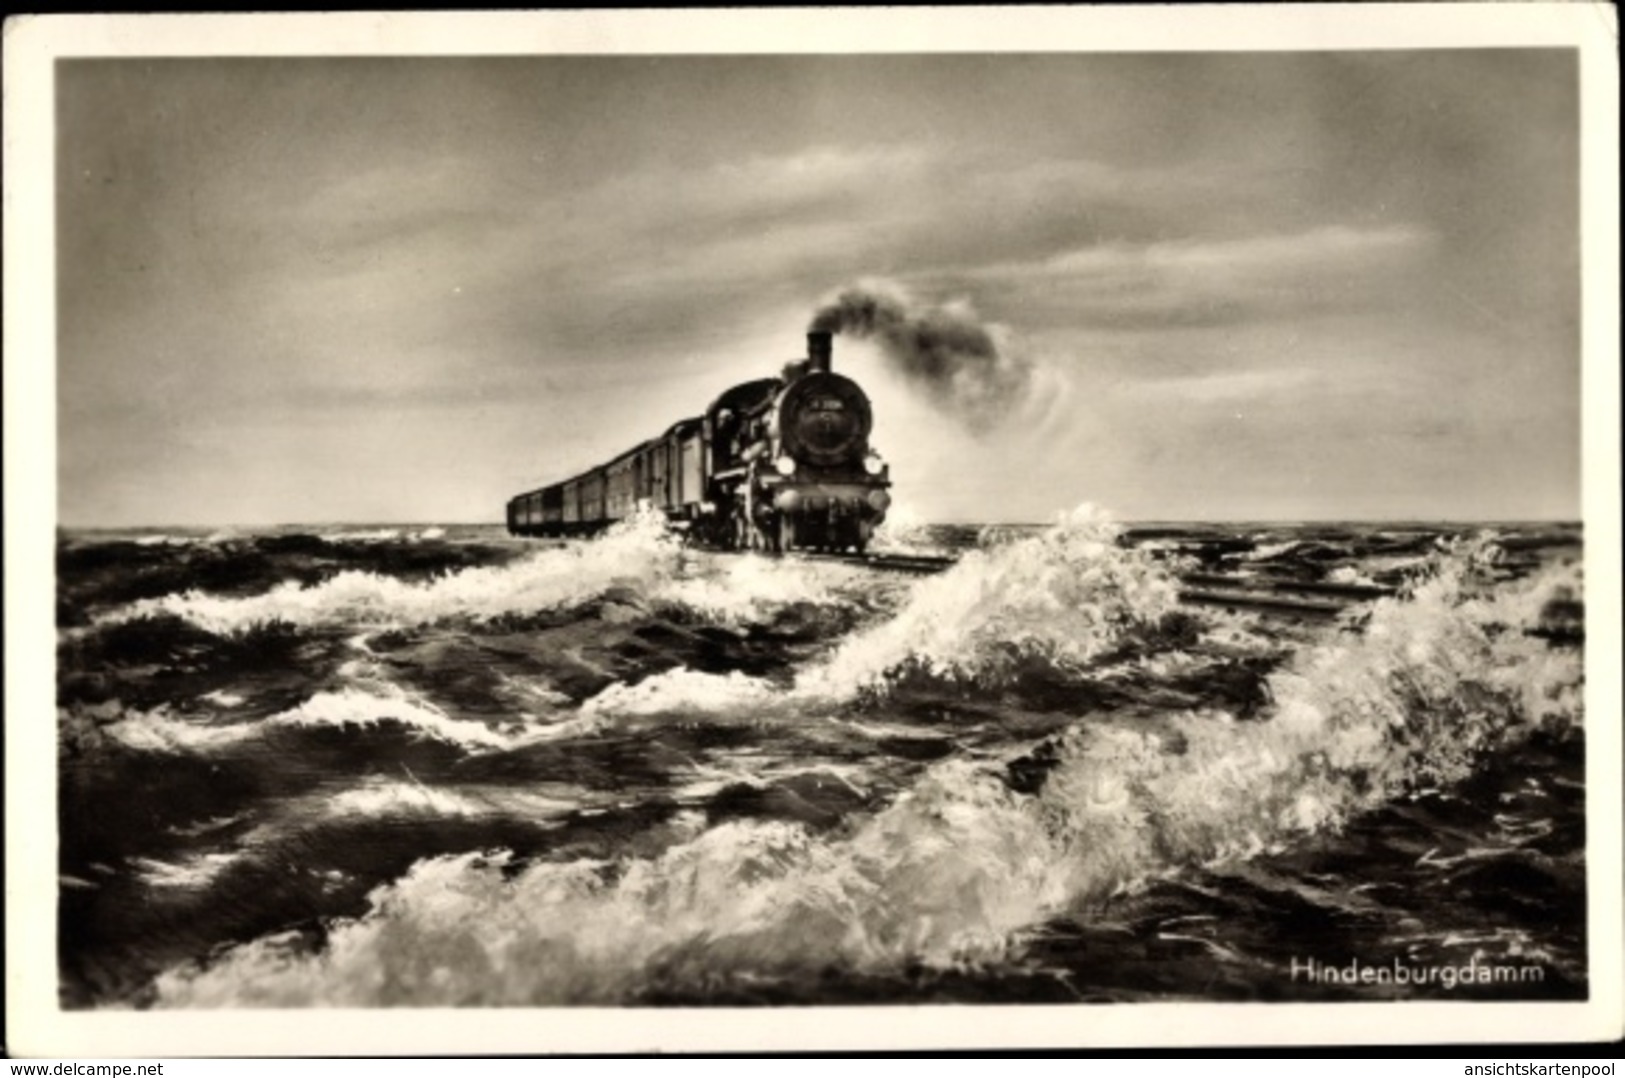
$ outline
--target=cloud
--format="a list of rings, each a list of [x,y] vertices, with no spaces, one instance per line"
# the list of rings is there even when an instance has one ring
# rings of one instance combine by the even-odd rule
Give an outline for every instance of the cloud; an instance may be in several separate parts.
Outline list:
[[[1044,260],[1036,269],[1041,275],[1081,278],[1139,272],[1207,280],[1243,278],[1278,280],[1303,274],[1377,269],[1425,250],[1432,240],[1426,230],[1408,224],[1366,229],[1331,224],[1292,234],[1264,234],[1220,240],[1185,240],[1134,246],[1119,243],[1066,252]],[[1031,269],[1017,266],[1014,273]]]
[[[728,284],[825,290],[837,282],[875,274],[917,278],[925,267],[962,266],[973,272],[995,260],[1044,257],[1069,244],[1146,236],[1215,199],[1201,198],[1188,178],[1153,170],[1124,169],[1081,158],[1009,159],[987,148],[913,145],[822,147],[780,155],[754,155],[742,161],[655,167],[605,179],[602,184],[542,203],[510,241],[527,234],[552,277],[578,295],[622,289],[695,289]],[[493,266],[508,261],[494,253]]]
[[[689,412],[731,378],[771,372],[798,349],[804,317],[843,283],[882,277],[931,302],[964,296],[984,323],[1017,333],[1040,381],[1011,421],[982,439],[975,469],[945,469],[944,481],[999,483],[1019,470],[1034,425],[1113,434],[1056,457],[1056,483],[1031,485],[1027,514],[1065,481],[1104,499],[1162,488],[1163,467],[1135,473],[1132,440],[1227,459],[1211,428],[1248,399],[1274,401],[1281,455],[1302,461],[1348,411],[1350,456],[1400,410],[1419,423],[1445,399],[1489,429],[1544,431],[1554,471],[1569,461],[1578,383],[1574,59],[1532,50],[1404,53],[950,57],[550,58],[413,61],[198,61],[70,66],[59,80],[59,412],[66,455],[91,461],[63,486],[82,516],[143,475],[214,474],[184,439],[215,423],[255,460],[288,457],[290,507],[340,480],[301,446],[392,445],[404,414],[418,430],[475,425],[461,476],[433,496],[465,498],[469,476],[569,466]],[[864,378],[915,404],[877,346],[849,350]],[[342,471],[371,490],[389,478],[389,454],[356,457]],[[172,481],[170,501],[212,514],[233,489],[224,476],[205,498]],[[1405,363],[1423,372],[1405,393],[1359,395],[1358,379],[1392,379]],[[913,433],[964,440],[926,403]],[[283,438],[286,426],[322,424],[323,439]],[[503,408],[515,418],[496,432],[488,416]],[[1117,488],[1093,489],[1115,467]]]
[[[255,316],[278,338],[297,337],[286,352],[320,356],[304,364],[290,357],[291,377],[323,378],[365,362],[356,351],[432,356],[431,343],[452,355],[474,349],[483,364],[523,373],[543,357],[616,361],[629,342],[665,339],[677,347],[727,320],[729,310],[745,313],[822,292],[838,281],[881,273],[923,285],[923,292],[972,294],[997,312],[1003,298],[1020,299],[1024,315],[1059,318],[1079,313],[1113,324],[1212,324],[1246,316],[1239,297],[1190,290],[1214,272],[1200,265],[1205,248],[1188,244],[1132,244],[1123,236],[1149,235],[1151,218],[1188,217],[1223,200],[1193,198],[1193,181],[1177,174],[1066,158],[1018,160],[974,148],[825,146],[711,162],[654,163],[584,183],[554,182],[547,161],[510,158],[494,170],[458,157],[380,164],[310,192],[304,204],[276,203],[275,239],[259,256],[272,283],[256,282]],[[958,265],[946,287],[936,287],[921,267]],[[1266,247],[1241,253],[1257,261],[1273,253]],[[453,365],[446,380],[466,377]]]
[[[1023,295],[1029,310],[1096,327],[1122,329],[1169,329],[1226,325],[1298,315],[1309,316],[1360,309],[1398,297],[1434,251],[1435,238],[1423,228],[1407,224],[1365,229],[1332,224],[1289,234],[1263,234],[1215,240],[1189,239],[1138,244],[1114,242],[1073,249],[1039,259],[992,264],[963,275],[1004,297]]]
[[[1198,374],[1141,382],[1144,391],[1190,403],[1227,405],[1239,403],[1251,403],[1283,396],[1295,396],[1307,389],[1326,386],[1326,375],[1311,368],[1296,366],[1236,370],[1226,369],[1205,371]]]

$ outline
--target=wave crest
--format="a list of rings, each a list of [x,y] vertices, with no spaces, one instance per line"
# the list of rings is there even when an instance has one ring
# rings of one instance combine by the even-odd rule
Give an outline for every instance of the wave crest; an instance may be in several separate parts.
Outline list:
[[[1028,933],[1057,917],[1084,917],[1103,898],[1193,866],[1246,858],[1285,846],[1391,799],[1465,777],[1476,761],[1545,726],[1580,722],[1581,657],[1532,633],[1551,598],[1579,586],[1576,566],[1557,566],[1523,582],[1489,585],[1494,553],[1483,544],[1449,550],[1409,597],[1375,603],[1363,633],[1332,634],[1267,678],[1272,703],[1260,721],[1240,721],[1225,712],[1185,712],[1155,722],[1099,716],[1060,737],[1049,774],[1032,794],[1014,790],[999,763],[960,759],[934,764],[894,803],[840,833],[817,835],[792,823],[736,822],[715,826],[652,857],[514,866],[510,855],[477,853],[421,861],[403,878],[374,892],[366,916],[335,923],[319,952],[274,938],[236,948],[210,967],[174,969],[158,980],[161,1005],[527,1004],[635,1001],[670,990],[691,997],[734,984],[794,983],[831,968],[881,974],[1006,960]],[[1039,649],[1069,662],[1109,645],[1110,626],[1164,609],[1159,579],[1109,545],[1106,529],[1088,520],[970,562],[985,567],[875,631],[893,655],[925,653],[960,670],[983,670],[975,645],[961,647],[927,616],[967,610],[974,642],[992,625],[1066,624],[1087,634],[1075,652],[1040,637]],[[1059,597],[1104,602],[1117,613],[1074,616]],[[1014,584],[1014,603],[973,587],[973,580]],[[1087,573],[1083,590],[1061,579],[1060,565]],[[874,677],[891,668],[878,659],[858,669]],[[1124,586],[1142,602],[1110,597]]]
[[[351,686],[315,693],[296,706],[256,721],[212,722],[207,712],[199,720],[176,715],[163,706],[149,711],[123,708],[116,703],[91,713],[85,709],[69,710],[62,715],[65,733],[79,743],[94,746],[106,738],[139,752],[176,754],[205,753],[265,738],[278,731],[306,728],[372,729],[395,725],[417,736],[434,739],[472,752],[509,750],[538,742],[570,738],[590,733],[601,724],[594,714],[559,719],[555,713],[543,717],[542,721],[515,722],[499,727],[454,716],[426,700],[385,681],[370,677],[365,687]],[[116,712],[116,716],[99,714],[106,709]]]
[[[236,635],[266,624],[280,622],[299,627],[394,627],[427,624],[460,617],[481,621],[511,615],[573,608],[617,586],[647,593],[676,574],[682,547],[657,514],[645,513],[618,523],[594,540],[541,550],[507,566],[467,568],[418,584],[366,571],[345,571],[312,586],[288,582],[259,595],[233,598],[192,591],[141,600],[103,616],[99,622],[121,622],[167,614],[177,616],[217,635]]]
[[[822,666],[806,672],[798,687],[807,693],[845,698],[866,690],[881,689],[907,669],[946,679],[997,685],[1034,660],[1063,669],[1076,669],[1115,646],[1127,630],[1154,622],[1177,605],[1177,586],[1150,553],[1120,545],[1121,529],[1107,514],[1087,505],[1061,516],[1053,526],[1041,532],[969,552],[944,573],[921,581],[895,617],[846,639]]]
[[[707,621],[743,627],[771,620],[780,610],[799,604],[821,606],[838,601],[818,567],[757,557],[713,558],[688,551],[658,512],[644,510],[613,525],[598,537],[537,550],[508,565],[464,568],[419,583],[365,570],[344,570],[316,584],[283,583],[255,596],[232,597],[191,590],[140,600],[99,616],[97,624],[113,625],[166,616],[177,617],[218,636],[240,636],[271,624],[305,629],[404,628],[464,619],[479,622],[572,610],[610,593],[625,594],[641,606],[671,608]],[[327,542],[371,540],[369,532],[320,537]]]

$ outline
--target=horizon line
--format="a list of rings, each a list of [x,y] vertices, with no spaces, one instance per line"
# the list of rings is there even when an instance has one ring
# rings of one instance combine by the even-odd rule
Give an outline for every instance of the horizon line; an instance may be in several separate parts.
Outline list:
[[[1584,516],[1468,517],[1370,517],[1323,517],[1286,517],[1188,518],[1163,517],[1125,518],[1108,517],[1108,521],[1127,527],[1208,525],[1324,525],[1347,524],[1414,525],[1584,525]],[[385,520],[336,519],[251,522],[137,523],[54,524],[57,531],[181,530],[234,529],[365,527],[384,528],[437,527],[506,527],[506,522],[500,519],[464,520]],[[918,520],[921,526],[960,527],[1045,527],[1054,524],[1055,520],[945,520]]]

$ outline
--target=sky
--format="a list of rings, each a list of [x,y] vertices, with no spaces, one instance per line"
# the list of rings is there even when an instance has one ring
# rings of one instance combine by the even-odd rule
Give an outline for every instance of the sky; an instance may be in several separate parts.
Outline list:
[[[1579,75],[1571,50],[1486,49],[1400,52],[108,59],[59,61],[56,77],[58,514],[63,526],[499,521],[506,498],[603,461],[803,353],[809,319],[844,290],[867,288],[923,312],[984,326],[1017,378],[996,415],[923,389],[873,338],[836,337],[833,363],[869,392],[898,507],[925,521],[1041,521],[1087,501],[1127,520],[1579,518],[1580,500]]]

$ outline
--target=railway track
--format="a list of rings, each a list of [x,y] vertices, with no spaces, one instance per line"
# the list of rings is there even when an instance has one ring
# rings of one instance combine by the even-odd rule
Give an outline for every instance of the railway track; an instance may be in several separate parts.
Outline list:
[[[1318,581],[1303,581],[1280,577],[1190,573],[1181,576],[1180,598],[1183,603],[1235,611],[1249,610],[1302,619],[1328,620],[1336,617],[1351,606],[1393,595],[1395,589],[1374,585]]]
[[[1393,595],[1393,588],[1366,584],[1295,580],[1283,577],[1194,572],[1180,575],[1180,600],[1185,604],[1235,611],[1252,611],[1301,620],[1331,620],[1352,606]],[[858,558],[850,555],[804,552],[793,556],[806,561],[831,561],[860,565],[877,570],[922,575],[943,571],[955,563],[955,557],[871,553]]]
[[[791,555],[799,560],[833,562],[858,565],[879,570],[920,575],[927,575],[945,570],[955,564],[958,559],[947,556],[906,555],[886,553],[871,553],[859,556],[847,554],[825,553],[800,551]]]

